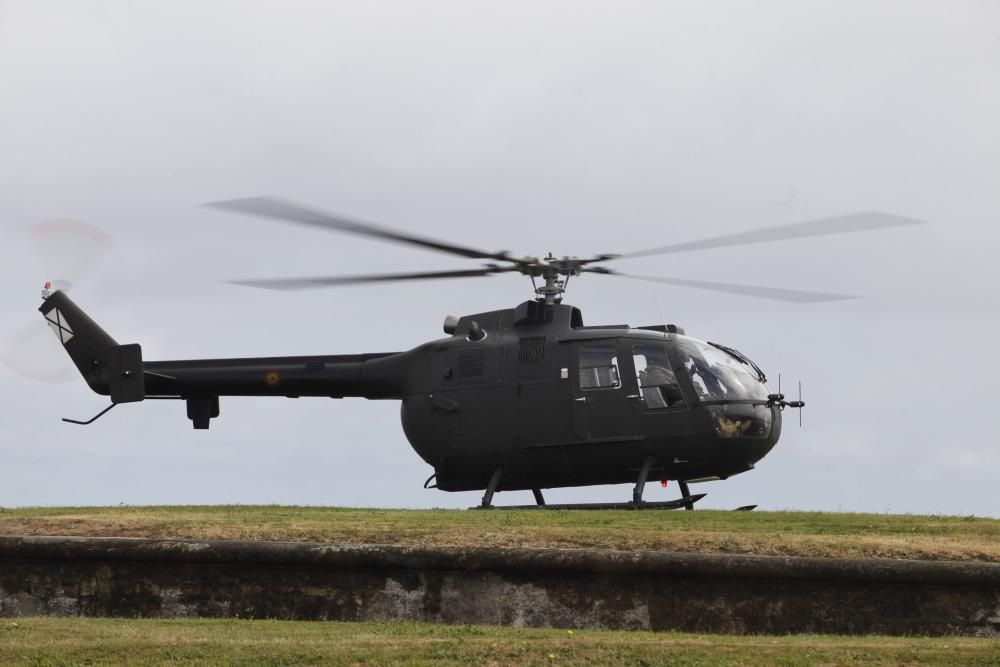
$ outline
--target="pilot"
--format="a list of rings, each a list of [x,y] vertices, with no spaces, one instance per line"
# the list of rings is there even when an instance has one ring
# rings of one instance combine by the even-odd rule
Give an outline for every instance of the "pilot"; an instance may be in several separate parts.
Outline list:
[[[689,359],[690,368],[688,369],[692,376],[693,381],[696,375],[703,384],[705,390],[710,397],[720,399],[725,399],[728,393],[726,389],[719,379],[706,362],[692,355]]]
[[[678,384],[674,373],[666,367],[658,365],[649,365],[644,372],[645,377],[640,380],[643,390],[644,400],[648,408],[658,408],[669,407],[682,400]]]

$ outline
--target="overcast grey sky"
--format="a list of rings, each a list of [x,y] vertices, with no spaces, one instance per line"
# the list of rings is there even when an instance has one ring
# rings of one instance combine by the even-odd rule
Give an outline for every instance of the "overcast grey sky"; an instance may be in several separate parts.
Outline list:
[[[701,486],[703,506],[999,514],[1000,422],[997,418],[1000,168],[1000,2],[803,2],[60,2],[0,0],[0,339],[34,322],[50,355],[63,354],[36,311],[42,281],[60,277],[35,259],[25,229],[40,220],[71,219],[97,225],[117,240],[115,250],[96,275],[75,289],[72,297],[120,342],[141,342],[146,359],[398,351],[439,336],[443,316],[512,306],[532,295],[521,276],[276,294],[222,283],[223,279],[474,267],[458,258],[200,209],[203,202],[261,194],[277,195],[397,227],[482,247],[534,254],[619,252],[861,210],[878,210],[930,221],[921,227],[628,260],[618,268],[649,274],[866,295],[863,300],[801,306],[595,276],[574,279],[566,300],[582,308],[587,323],[652,324],[665,319],[742,350],[774,376],[806,384],[805,428],[787,422],[781,442],[751,473]],[[105,404],[82,383],[36,384],[0,367],[0,505],[239,502],[425,507],[472,505],[480,495],[422,490],[430,470],[409,447],[400,428],[397,402],[225,398],[210,431],[193,431],[181,404],[168,401],[122,406],[89,428],[62,424],[60,416],[89,417]],[[552,490],[550,501],[626,500],[628,487]],[[530,502],[525,492],[499,495],[497,502]],[[674,497],[656,486],[649,499]]]

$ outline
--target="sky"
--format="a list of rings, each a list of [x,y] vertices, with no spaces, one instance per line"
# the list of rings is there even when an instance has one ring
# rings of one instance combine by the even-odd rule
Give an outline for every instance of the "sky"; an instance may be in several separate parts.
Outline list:
[[[37,311],[44,280],[72,279],[74,300],[121,343],[141,342],[146,360],[399,351],[441,336],[442,318],[513,306],[532,296],[527,278],[515,276],[280,293],[227,284],[226,279],[476,268],[472,260],[222,213],[202,203],[268,194],[458,243],[531,255],[618,253],[857,211],[875,210],[927,221],[923,226],[624,260],[615,267],[635,273],[862,295],[863,299],[805,306],[594,275],[573,279],[565,301],[581,308],[587,323],[680,324],[691,335],[737,347],[788,387],[804,382],[803,427],[790,412],[779,444],[754,470],[725,481],[699,485],[704,507],[961,514],[1000,517],[1000,422],[997,411],[1000,213],[1000,6],[992,1],[546,2],[66,2],[0,1],[0,341],[33,327],[45,363],[69,364]],[[468,507],[482,492],[450,494],[421,488],[431,469],[411,450],[400,428],[397,401],[225,398],[210,431],[193,431],[180,402],[125,404],[87,428],[64,424],[60,417],[88,418],[106,405],[80,381],[35,383],[0,365],[0,506],[117,504],[258,503],[406,507]],[[94,224],[115,241],[111,252],[89,272],[37,256],[28,227],[57,219]],[[552,490],[549,502],[627,501],[632,490],[626,485]],[[496,503],[531,503],[530,492],[498,493]],[[654,486],[646,499],[670,500],[677,489]]]

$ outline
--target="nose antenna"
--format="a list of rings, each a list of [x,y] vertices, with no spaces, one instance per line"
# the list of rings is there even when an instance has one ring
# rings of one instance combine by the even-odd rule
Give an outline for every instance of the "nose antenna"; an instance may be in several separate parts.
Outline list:
[[[799,410],[799,427],[802,428],[802,408],[805,405],[802,399],[802,384],[801,379],[798,383]]]
[[[798,400],[792,401],[784,401],[785,397],[781,392],[781,375],[779,372],[778,377],[778,393],[768,395],[768,406],[777,405],[782,410],[786,407],[795,408],[799,410],[799,426],[802,427],[802,408],[806,405],[802,399],[802,383],[800,379],[798,382]]]

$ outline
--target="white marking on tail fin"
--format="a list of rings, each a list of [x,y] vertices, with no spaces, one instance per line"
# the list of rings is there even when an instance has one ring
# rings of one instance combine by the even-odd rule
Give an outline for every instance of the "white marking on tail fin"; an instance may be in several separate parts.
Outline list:
[[[57,308],[54,308],[46,314],[46,319],[50,327],[54,332],[59,340],[64,345],[73,337],[74,333]]]

